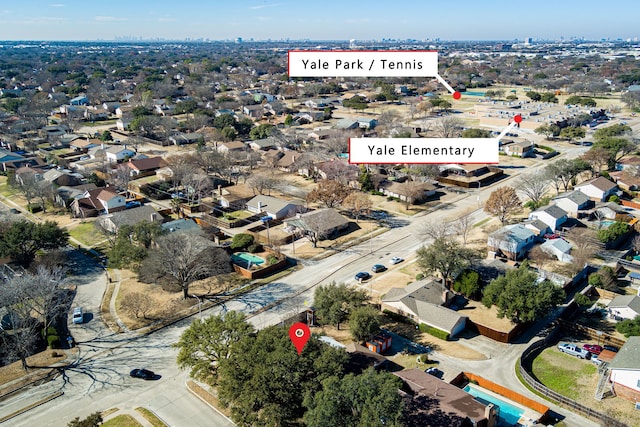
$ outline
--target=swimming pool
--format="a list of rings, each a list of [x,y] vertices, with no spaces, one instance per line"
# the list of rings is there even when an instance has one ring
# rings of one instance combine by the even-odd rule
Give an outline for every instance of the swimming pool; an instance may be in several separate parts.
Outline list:
[[[254,265],[262,265],[265,261],[264,259],[258,256],[245,252],[239,252],[231,255],[231,258],[234,263],[240,265],[241,267],[248,268]]]
[[[600,220],[600,225],[604,227],[608,227],[615,223],[617,221],[611,220],[602,220],[601,222]]]
[[[485,92],[479,92],[469,91],[465,91],[467,92],[462,92],[462,95],[474,96],[479,97],[486,97]]]
[[[464,391],[472,395],[478,401],[484,404],[492,403],[497,406],[498,425],[509,426],[520,426],[518,422],[524,412],[524,409],[515,406],[505,401],[487,393],[476,387],[470,384],[464,387]]]

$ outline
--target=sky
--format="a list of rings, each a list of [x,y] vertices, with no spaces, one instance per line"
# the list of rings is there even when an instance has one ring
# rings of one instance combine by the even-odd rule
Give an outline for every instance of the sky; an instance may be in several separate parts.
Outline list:
[[[178,40],[193,39],[227,40],[236,38],[261,40],[300,39],[325,40],[436,39],[451,40],[523,40],[528,37],[547,40],[582,38],[592,40],[640,37],[640,27],[636,24],[640,13],[640,0],[618,0],[611,2],[588,0],[535,0],[522,2],[497,0],[371,0],[367,1],[329,0],[114,0],[105,1],[85,0],[1,0],[0,5],[0,40],[112,40],[125,37]]]

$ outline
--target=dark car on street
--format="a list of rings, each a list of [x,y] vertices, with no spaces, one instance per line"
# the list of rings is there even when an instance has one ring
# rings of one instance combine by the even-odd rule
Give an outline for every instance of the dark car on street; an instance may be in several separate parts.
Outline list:
[[[358,281],[363,281],[368,279],[372,277],[371,276],[368,272],[359,272],[355,275],[355,279]]]
[[[156,374],[152,371],[145,369],[134,369],[130,371],[130,376],[136,378],[138,378],[146,380],[152,380],[156,378]]]

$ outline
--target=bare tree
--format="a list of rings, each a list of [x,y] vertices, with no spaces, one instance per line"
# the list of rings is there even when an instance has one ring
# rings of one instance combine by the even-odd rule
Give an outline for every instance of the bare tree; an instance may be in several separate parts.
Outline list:
[[[156,247],[150,250],[148,256],[143,262],[140,271],[144,272],[145,280],[153,281],[163,277],[168,278],[181,287],[184,299],[189,298],[189,286],[193,281],[231,271],[230,258],[224,250],[211,246],[211,242],[196,234],[187,236],[173,233],[158,239]]]
[[[316,187],[307,195],[307,201],[312,203],[317,202],[324,204],[327,208],[334,208],[341,205],[345,198],[351,193],[351,189],[337,181],[328,179],[320,181]]]
[[[431,239],[435,240],[438,239],[445,239],[454,234],[453,224],[448,222],[441,221],[439,222],[428,222],[423,224],[419,232],[421,238],[426,240]]]
[[[131,170],[126,163],[122,163],[112,170],[110,177],[113,184],[120,190],[129,191],[129,184],[131,180]]]
[[[523,175],[517,180],[516,186],[518,189],[526,194],[536,207],[539,207],[543,198],[548,190],[549,182],[549,178],[548,174],[541,170]]]
[[[122,309],[132,316],[138,318],[142,317],[147,320],[147,314],[155,307],[156,303],[151,295],[147,293],[137,292],[132,292],[123,297],[121,305]]]
[[[461,120],[455,117],[447,116],[439,119],[434,122],[432,129],[436,136],[442,138],[456,138],[460,137],[462,132],[463,124]]]
[[[469,213],[462,216],[452,223],[453,229],[457,235],[461,237],[463,241],[463,245],[466,246],[468,238],[473,226],[473,221],[470,213]]]
[[[509,216],[521,209],[521,202],[514,188],[510,186],[503,186],[493,191],[485,204],[484,211],[493,215],[495,215],[504,225]]]
[[[576,272],[580,271],[596,253],[599,243],[594,232],[592,230],[581,228],[572,228],[567,234],[567,239],[573,244],[572,253],[573,262],[569,266]]]
[[[587,163],[591,166],[592,177],[598,175],[603,167],[608,165],[612,157],[610,151],[603,147],[593,147],[580,157]]]
[[[372,208],[372,204],[371,200],[368,195],[363,193],[354,191],[345,198],[342,203],[343,207],[352,211],[354,215],[357,223],[359,221],[359,217],[363,214],[368,212]]]
[[[247,187],[251,189],[254,192],[252,193],[261,195],[266,194],[270,195],[271,191],[276,188],[278,184],[278,180],[271,175],[266,173],[257,173],[252,175],[246,180]]]
[[[32,354],[39,339],[38,332],[44,327],[45,331],[52,325],[56,318],[63,310],[66,305],[65,293],[59,286],[63,276],[63,270],[59,268],[48,269],[41,266],[34,273],[26,272],[19,276],[15,276],[7,283],[0,287],[0,300],[6,308],[8,314],[0,326],[3,330],[2,337],[5,350],[9,357],[20,359],[24,370],[28,369],[26,358]]]
[[[528,258],[535,263],[538,268],[544,270],[545,265],[548,265],[552,260],[553,262],[554,257],[548,253],[544,251],[540,245],[536,245],[536,246],[532,248],[529,252]]]
[[[422,197],[424,194],[424,188],[423,183],[417,181],[413,181],[409,180],[402,183],[398,186],[398,193],[401,199],[405,204],[405,209],[409,209],[410,205],[422,199]]]

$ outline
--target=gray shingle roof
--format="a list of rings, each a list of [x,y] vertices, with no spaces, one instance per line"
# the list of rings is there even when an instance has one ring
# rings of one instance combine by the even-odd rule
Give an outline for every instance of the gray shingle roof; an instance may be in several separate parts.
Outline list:
[[[625,308],[627,307],[640,314],[640,297],[633,295],[623,295],[616,297],[609,303],[608,308]]]
[[[562,218],[563,217],[567,215],[567,212],[565,211],[561,208],[555,205],[550,205],[541,210],[541,211],[546,213],[556,219]]]
[[[630,336],[625,343],[620,349],[610,364],[609,367],[613,369],[617,369],[640,370],[640,336]]]

